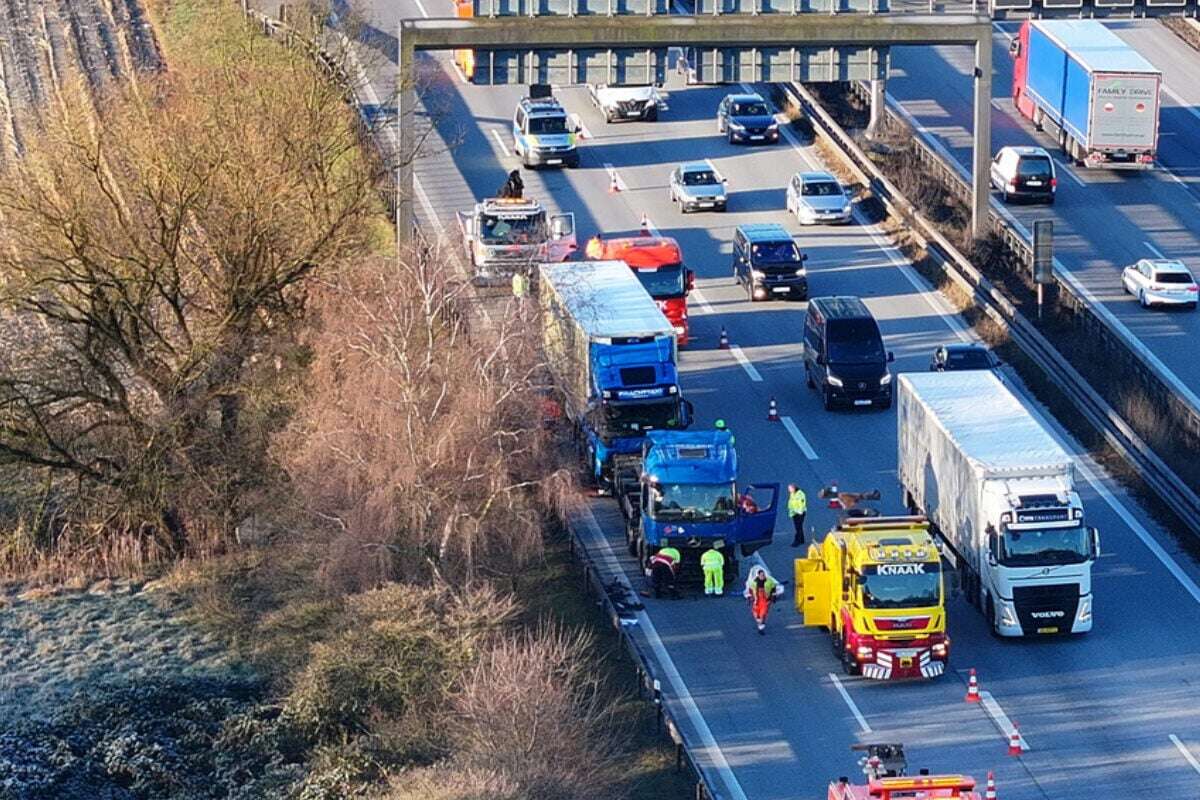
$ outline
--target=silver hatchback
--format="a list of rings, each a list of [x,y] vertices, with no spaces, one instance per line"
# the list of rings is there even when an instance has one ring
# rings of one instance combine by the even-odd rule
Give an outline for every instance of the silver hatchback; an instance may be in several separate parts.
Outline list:
[[[804,225],[825,224],[840,224],[849,222],[852,214],[851,202],[838,180],[828,172],[800,172],[793,176],[787,187],[786,205],[788,212],[794,214],[799,222]]]
[[[709,160],[679,164],[670,174],[670,194],[671,202],[678,203],[681,213],[697,210],[706,210],[727,211],[727,179],[723,178]]]

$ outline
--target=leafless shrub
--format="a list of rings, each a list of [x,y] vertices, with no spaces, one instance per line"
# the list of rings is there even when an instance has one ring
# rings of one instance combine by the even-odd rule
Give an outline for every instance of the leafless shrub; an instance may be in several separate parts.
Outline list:
[[[598,797],[617,798],[622,736],[616,723],[617,706],[607,698],[587,658],[591,641],[587,635],[548,626],[536,631],[498,640],[479,661],[455,699],[453,725],[458,760],[469,767],[492,769],[521,788],[523,796],[551,800],[585,800]]]
[[[490,329],[472,328],[462,287],[449,281],[450,267],[438,260],[369,260],[331,280],[313,297],[318,326],[312,337],[312,379],[300,415],[276,448],[315,518],[327,521],[337,533],[325,571],[330,582],[351,589],[362,589],[388,580],[440,575],[454,579],[512,575],[541,552],[543,510],[537,491],[542,479],[555,471],[556,456],[545,435],[536,388],[539,364],[535,332],[526,324],[501,323]]]

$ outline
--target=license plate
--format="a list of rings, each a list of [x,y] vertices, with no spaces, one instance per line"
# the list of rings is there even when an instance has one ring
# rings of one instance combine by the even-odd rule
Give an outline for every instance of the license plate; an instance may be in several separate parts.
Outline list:
[[[642,112],[638,111],[630,111],[625,113],[627,117],[640,117]]]
[[[547,159],[546,163],[549,165],[555,165],[562,164],[562,159]]]
[[[900,660],[900,668],[911,668],[913,665],[913,657],[902,657]]]
[[[749,138],[754,141],[760,141],[764,139],[764,136],[760,135],[753,135]]]
[[[865,406],[870,405],[872,401],[868,399],[860,399],[852,401],[855,406]]]
[[[1043,627],[1037,629],[1037,634],[1056,634],[1060,631],[1058,627]]]
[[[771,291],[774,293],[787,293],[791,290],[787,287],[773,287]]]
[[[712,208],[715,204],[712,202],[701,202],[697,205],[702,208]]]
[[[1028,186],[1042,186],[1043,182],[1039,180],[1029,180],[1026,182]]]

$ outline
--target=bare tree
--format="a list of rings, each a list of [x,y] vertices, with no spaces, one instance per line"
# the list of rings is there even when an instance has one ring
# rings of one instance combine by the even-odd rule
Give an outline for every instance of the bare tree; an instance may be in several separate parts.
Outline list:
[[[348,587],[437,572],[455,580],[514,574],[541,552],[544,506],[537,491],[546,477],[556,472],[556,455],[544,434],[536,380],[540,367],[534,327],[509,316],[490,329],[472,329],[462,286],[447,280],[452,266],[438,259],[413,258],[400,262],[379,258],[341,274],[313,298],[321,326],[311,342],[314,359],[306,406],[280,444],[281,455],[314,516],[331,521],[342,533],[339,557],[331,560],[332,576]]]
[[[377,169],[361,156],[358,132],[340,91],[315,70],[305,54],[257,39],[249,29],[237,45],[158,78],[120,89],[95,107],[83,87],[65,90],[44,117],[44,128],[0,180],[0,381],[0,462],[47,470],[78,499],[78,515],[112,530],[139,531],[177,551],[195,527],[227,536],[272,472],[265,457],[267,437],[286,420],[285,399],[297,356],[292,335],[306,305],[305,285],[317,271],[331,271],[365,253],[377,204]]]

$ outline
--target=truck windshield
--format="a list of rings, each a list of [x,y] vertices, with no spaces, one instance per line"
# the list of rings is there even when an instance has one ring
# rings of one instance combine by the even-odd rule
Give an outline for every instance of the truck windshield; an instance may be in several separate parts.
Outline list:
[[[565,117],[555,116],[548,116],[546,117],[531,117],[528,122],[529,133],[535,135],[547,135],[564,134],[568,132],[567,121]]]
[[[717,522],[733,520],[735,513],[735,497],[732,483],[718,484],[653,484],[650,488],[650,516],[655,521],[699,520]]]
[[[917,563],[913,564],[866,566],[864,574],[858,576],[858,582],[861,587],[864,607],[882,609],[930,607],[938,605],[940,598],[940,565],[931,563]],[[880,574],[878,570],[888,570],[897,567],[896,573]]]
[[[997,561],[1006,566],[1038,566],[1085,563],[1090,557],[1091,551],[1088,529],[1081,525],[1073,527],[1021,529],[1006,528],[1003,536],[999,543],[1000,550]]]
[[[486,213],[481,215],[479,230],[483,244],[540,244],[548,240],[545,215],[541,213],[526,217],[502,218]]]
[[[610,402],[604,406],[606,429],[610,436],[625,436],[649,429],[676,429],[679,425],[679,403],[672,397],[652,402]]]
[[[829,362],[837,364],[870,364],[884,362],[885,356],[882,341],[877,327],[873,320],[868,319],[846,319],[829,321],[826,334]]]
[[[635,274],[642,285],[653,298],[664,298],[681,296],[685,293],[684,280],[684,267],[680,264],[657,267],[657,269],[634,269]]]

